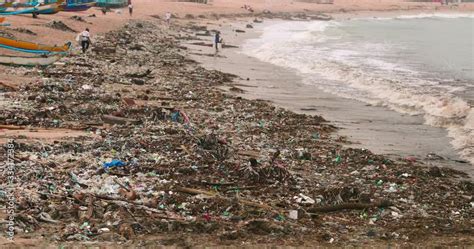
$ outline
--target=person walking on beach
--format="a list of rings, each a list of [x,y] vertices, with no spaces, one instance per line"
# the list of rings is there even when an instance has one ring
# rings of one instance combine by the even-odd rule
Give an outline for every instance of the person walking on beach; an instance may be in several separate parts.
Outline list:
[[[222,38],[220,36],[220,31],[216,31],[215,38],[214,36],[214,41],[215,53],[217,54],[219,51],[219,44],[222,43]]]
[[[166,12],[165,16],[165,20],[168,26],[170,25],[171,16],[172,16],[170,12]]]
[[[88,28],[86,28],[82,33],[81,31],[80,38],[82,50],[83,53],[85,53],[88,49],[91,43],[90,34],[90,33]]]
[[[131,2],[128,6],[129,11],[129,15],[132,16],[133,12],[133,6]]]

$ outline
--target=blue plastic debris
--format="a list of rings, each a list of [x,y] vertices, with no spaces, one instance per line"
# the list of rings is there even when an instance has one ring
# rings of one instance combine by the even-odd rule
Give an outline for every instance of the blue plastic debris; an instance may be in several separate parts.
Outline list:
[[[126,165],[126,163],[116,159],[115,159],[110,162],[105,162],[103,163],[103,167],[107,169],[108,168],[117,167],[121,167]]]
[[[179,119],[180,115],[179,111],[175,111],[177,112],[173,112],[171,115],[171,118],[173,122],[178,122],[178,117]]]

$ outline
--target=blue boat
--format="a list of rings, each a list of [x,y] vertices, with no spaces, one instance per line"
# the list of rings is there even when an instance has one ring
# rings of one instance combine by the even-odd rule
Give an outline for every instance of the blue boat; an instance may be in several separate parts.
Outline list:
[[[67,0],[66,2],[60,5],[61,11],[73,12],[84,11],[85,11],[96,5],[96,1],[94,0]],[[24,3],[23,2],[22,6],[32,7],[39,6],[40,3],[36,0],[35,0]],[[57,1],[53,0],[45,0],[44,3],[46,4],[50,4],[57,3]]]
[[[69,2],[66,4],[61,6],[61,8],[63,11],[72,12],[85,11],[96,5],[96,2],[80,3],[69,3]]]
[[[0,15],[11,15],[30,14],[34,14],[32,13],[41,14],[54,14],[60,11],[60,5],[65,1],[63,0],[58,0],[58,2],[56,3],[40,6],[21,8],[7,8],[4,10],[0,10]]]

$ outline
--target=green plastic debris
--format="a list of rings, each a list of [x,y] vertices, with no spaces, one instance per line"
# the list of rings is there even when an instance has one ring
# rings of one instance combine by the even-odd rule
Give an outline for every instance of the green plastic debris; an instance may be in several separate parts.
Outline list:
[[[89,224],[87,221],[83,223],[80,227],[80,229],[83,229],[89,226]]]
[[[48,188],[50,192],[51,193],[55,192],[56,188],[55,186],[51,184],[51,185],[48,186]]]
[[[338,155],[335,160],[336,163],[341,163],[342,159],[341,156]]]
[[[240,191],[240,189],[238,187],[234,189],[233,188],[232,192],[239,193]]]
[[[275,219],[278,221],[284,221],[285,219],[285,217],[283,215],[279,214]]]
[[[380,180],[376,181],[376,186],[382,186],[383,184],[383,180]]]
[[[151,177],[155,177],[158,175],[154,172],[148,172],[146,175],[146,176]]]
[[[319,139],[320,138],[320,134],[316,132],[317,133],[313,133],[312,136],[313,139]]]

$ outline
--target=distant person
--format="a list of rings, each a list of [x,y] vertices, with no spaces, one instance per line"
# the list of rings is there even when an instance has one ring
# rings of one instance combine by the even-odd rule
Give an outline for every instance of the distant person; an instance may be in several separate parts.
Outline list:
[[[128,6],[130,16],[132,16],[133,12],[133,5],[130,3]]]
[[[168,26],[169,24],[170,26],[171,18],[172,16],[170,12],[166,12],[165,16],[165,20]]]
[[[103,15],[106,15],[107,11],[108,10],[104,7],[100,9],[102,10],[101,11]]]
[[[91,43],[90,33],[88,28],[86,28],[82,33],[81,31],[80,38],[82,50],[83,53],[85,53],[88,49]]]
[[[220,33],[221,32],[217,31],[214,38],[214,44],[216,52],[217,54],[219,51],[219,44],[222,43],[222,37],[221,39]]]

